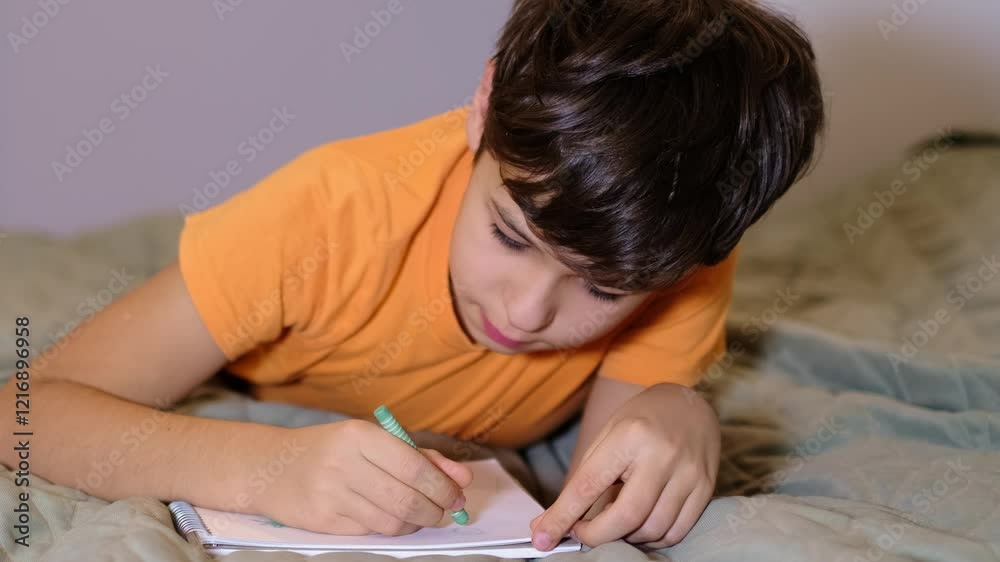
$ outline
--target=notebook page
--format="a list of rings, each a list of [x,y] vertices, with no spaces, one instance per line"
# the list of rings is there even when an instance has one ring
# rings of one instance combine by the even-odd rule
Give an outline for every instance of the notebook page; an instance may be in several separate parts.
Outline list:
[[[571,539],[566,539],[549,551],[539,551],[531,547],[530,543],[520,543],[515,545],[482,547],[458,547],[443,549],[419,549],[403,550],[397,549],[375,550],[365,550],[371,554],[380,554],[397,558],[405,558],[443,553],[454,556],[459,555],[478,555],[495,556],[503,558],[541,558],[564,552],[576,552],[581,550],[581,544]],[[353,549],[282,549],[271,550],[256,550],[264,552],[290,552],[313,556],[320,553],[357,552]],[[205,549],[214,556],[221,556],[248,550],[248,547],[238,548],[224,548],[220,547]]]
[[[495,458],[464,463],[473,471],[473,483],[465,489],[466,509],[471,518],[466,526],[459,526],[446,514],[437,527],[427,527],[409,535],[392,537],[382,535],[354,536],[340,536],[316,533],[300,529],[280,526],[266,517],[224,512],[194,506],[205,525],[214,533],[213,541],[252,546],[281,546],[289,548],[311,548],[332,547],[355,550],[418,549],[445,549],[453,547],[477,547],[531,542],[529,522],[544,510],[505,470]]]

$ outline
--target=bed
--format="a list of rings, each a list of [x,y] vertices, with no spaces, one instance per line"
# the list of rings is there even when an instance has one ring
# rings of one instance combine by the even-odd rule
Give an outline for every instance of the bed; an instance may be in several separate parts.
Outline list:
[[[778,207],[746,236],[737,276],[726,357],[708,373],[700,388],[718,410],[723,429],[723,455],[716,495],[687,539],[675,547],[649,553],[619,541],[585,552],[554,555],[552,561],[581,562],[787,560],[1000,561],[1000,274],[1000,219],[1000,145],[956,139],[919,146],[906,159],[807,206]],[[30,315],[34,333],[54,335],[79,314],[78,305],[107,287],[112,270],[123,267],[139,284],[175,257],[181,216],[168,214],[146,217],[66,240],[33,233],[9,233],[0,243],[6,290],[0,293],[0,318]],[[174,532],[166,506],[152,498],[136,497],[111,503],[33,476],[31,490],[31,548],[15,546],[13,500],[18,490],[12,472],[0,464],[0,552],[6,560],[84,560],[203,561],[207,558]],[[254,401],[213,378],[175,408],[182,413],[295,427],[338,419],[333,413]],[[483,456],[495,454],[545,502],[560,487],[577,429],[571,425],[539,444],[520,451],[478,450]],[[298,554],[242,552],[223,557],[227,562],[305,560]],[[11,330],[0,335],[0,369],[8,377],[16,360]],[[313,559],[330,562],[391,560],[369,554],[326,554]],[[447,448],[448,438],[424,434],[423,438]],[[469,556],[461,562],[485,562],[492,557]],[[413,561],[452,560],[442,556],[425,556]]]

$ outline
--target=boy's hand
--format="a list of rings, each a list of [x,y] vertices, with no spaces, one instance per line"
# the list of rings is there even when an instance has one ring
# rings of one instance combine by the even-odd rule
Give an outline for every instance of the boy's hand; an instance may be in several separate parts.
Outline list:
[[[441,453],[428,449],[417,450],[373,423],[361,419],[292,429],[290,435],[302,453],[288,462],[279,476],[268,479],[269,485],[258,491],[267,515],[286,525],[323,533],[350,535],[378,533],[389,535],[409,534],[423,527],[436,526],[446,512],[461,509],[466,501],[461,490],[472,482],[471,470],[460,463],[446,459]]]
[[[581,543],[592,546],[619,539],[651,548],[670,546],[680,541],[694,525],[713,495],[720,454],[720,432],[716,415],[707,402],[689,389],[673,384],[659,384],[645,390],[627,402],[615,412],[590,446],[554,504],[531,523],[534,545],[541,550],[549,550],[570,530]],[[581,517],[600,499],[608,499],[614,493],[613,486],[619,479],[624,483],[617,497],[590,521],[580,521]]]

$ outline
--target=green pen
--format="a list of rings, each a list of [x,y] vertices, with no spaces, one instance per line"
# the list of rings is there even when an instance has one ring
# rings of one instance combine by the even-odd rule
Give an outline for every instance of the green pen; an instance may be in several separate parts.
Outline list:
[[[390,433],[408,444],[416,450],[417,446],[384,404],[374,410],[375,417],[383,428]],[[469,520],[469,516],[464,508],[458,511],[449,513],[456,523],[460,525],[466,525]]]

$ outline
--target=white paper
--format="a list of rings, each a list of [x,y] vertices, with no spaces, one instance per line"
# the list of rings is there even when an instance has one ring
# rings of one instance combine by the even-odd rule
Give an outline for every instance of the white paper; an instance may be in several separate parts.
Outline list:
[[[366,553],[375,554],[380,554],[397,558],[406,558],[436,554],[454,556],[479,555],[521,559],[543,558],[556,553],[581,551],[581,544],[571,539],[567,539],[549,551],[540,551],[533,548],[530,543],[504,546],[459,548],[453,548],[437,550],[420,549],[410,550],[367,550]],[[252,549],[270,552],[293,552],[309,556],[320,554],[343,552],[357,552],[356,549],[341,549],[336,549]],[[221,556],[248,550],[247,548],[224,548],[220,547],[205,549],[214,556]]]
[[[496,459],[465,462],[473,472],[473,482],[464,491],[467,501],[465,508],[471,518],[466,526],[457,525],[447,513],[437,527],[426,527],[408,535],[392,537],[383,535],[343,536],[316,533],[289,527],[278,527],[266,517],[224,512],[194,506],[205,525],[213,532],[213,537],[204,541],[218,543],[222,546],[237,545],[272,547],[278,546],[284,549],[315,549],[328,547],[340,550],[427,550],[444,550],[530,543],[530,521],[543,512],[543,508],[505,471]]]

